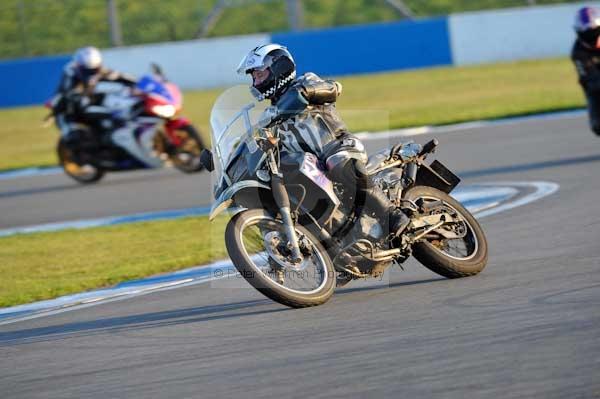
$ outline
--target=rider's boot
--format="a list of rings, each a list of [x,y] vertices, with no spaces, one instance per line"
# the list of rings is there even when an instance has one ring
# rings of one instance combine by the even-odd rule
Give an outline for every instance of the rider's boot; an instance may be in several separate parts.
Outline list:
[[[378,185],[373,184],[369,189],[365,190],[365,208],[369,213],[373,213],[378,217],[381,222],[382,226],[390,235],[398,236],[402,234],[410,222],[410,218],[400,209],[393,205],[387,196]]]

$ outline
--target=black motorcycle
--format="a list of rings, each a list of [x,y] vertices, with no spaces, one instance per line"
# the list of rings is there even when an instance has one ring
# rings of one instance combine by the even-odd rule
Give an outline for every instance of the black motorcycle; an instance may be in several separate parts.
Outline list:
[[[213,149],[202,154],[204,165],[211,170],[216,170],[215,201],[211,210],[210,220],[226,209],[233,215],[226,228],[225,238],[228,254],[241,275],[255,288],[274,301],[295,308],[319,305],[327,301],[337,286],[344,285],[354,279],[379,276],[393,263],[400,265],[412,255],[427,268],[447,278],[458,278],[477,274],[485,267],[488,257],[488,246],[483,230],[472,214],[449,194],[461,180],[436,160],[428,165],[424,160],[438,147],[435,139],[422,146],[414,143],[401,143],[372,155],[366,168],[394,204],[410,215],[411,222],[400,237],[386,232],[374,215],[360,212],[354,189],[330,181],[315,156],[309,153],[293,153],[285,151],[275,129],[265,127],[264,110],[247,95],[247,88],[237,87],[226,91],[216,101],[211,114]]]

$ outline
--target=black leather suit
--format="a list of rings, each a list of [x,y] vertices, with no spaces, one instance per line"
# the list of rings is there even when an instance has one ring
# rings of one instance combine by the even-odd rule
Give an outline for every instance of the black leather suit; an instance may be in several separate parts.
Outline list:
[[[93,74],[87,75],[76,67],[75,63],[71,62],[64,67],[62,76],[55,95],[51,103],[58,127],[62,130],[64,135],[75,141],[80,141],[81,137],[70,137],[83,131],[78,124],[93,125],[102,122],[110,122],[113,117],[110,111],[97,104],[102,100],[93,93],[98,82],[117,82],[131,87],[137,82],[134,78],[106,68],[101,68]]]
[[[394,228],[387,225],[388,215],[397,211],[389,199],[373,181],[366,171],[367,154],[363,145],[359,139],[349,133],[344,123],[337,112],[335,104],[342,86],[331,80],[324,80],[312,73],[307,73],[296,80],[280,95],[272,99],[272,104],[277,107],[277,118],[280,123],[277,126],[284,148],[293,152],[312,152],[326,167],[330,180],[343,183],[345,187],[356,187],[356,205],[359,211],[365,210],[378,216],[384,223],[386,228]]]
[[[586,97],[589,115],[590,127],[595,134],[600,135],[600,49],[595,49],[578,39],[575,43],[572,50],[571,58],[575,65],[579,78],[579,82],[583,89]]]

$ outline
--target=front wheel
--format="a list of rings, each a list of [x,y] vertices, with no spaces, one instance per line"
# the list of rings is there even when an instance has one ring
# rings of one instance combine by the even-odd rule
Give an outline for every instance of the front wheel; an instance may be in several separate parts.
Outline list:
[[[456,200],[444,192],[431,187],[423,186],[415,186],[407,191],[404,198],[415,202],[422,201],[431,205],[427,214],[447,213],[453,216],[454,221],[428,234],[413,245],[413,255],[422,264],[434,272],[448,278],[459,278],[477,274],[485,268],[488,258],[488,247],[486,237],[480,225],[468,210]]]
[[[73,179],[82,184],[88,184],[97,182],[102,178],[105,171],[91,164],[79,161],[76,153],[74,149],[66,143],[65,139],[61,138],[57,146],[57,153],[60,164],[66,174]]]
[[[204,168],[203,167],[200,161],[200,155],[205,146],[197,130],[191,125],[186,125],[175,131],[175,132],[180,142],[169,155],[170,160],[177,169],[185,173],[192,173],[200,171]]]
[[[270,215],[267,211],[255,209],[242,212],[234,216],[228,223],[225,234],[225,239],[228,253],[238,271],[251,285],[263,294],[273,300],[289,307],[298,308],[320,305],[326,302],[335,291],[336,275],[332,262],[326,251],[313,234],[300,225],[295,226],[303,259],[299,264],[294,264],[290,261],[291,255],[285,236],[284,225],[281,220]]]

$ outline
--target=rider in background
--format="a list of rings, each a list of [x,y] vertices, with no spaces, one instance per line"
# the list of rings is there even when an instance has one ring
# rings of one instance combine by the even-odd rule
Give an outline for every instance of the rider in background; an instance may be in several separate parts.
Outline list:
[[[576,14],[574,27],[577,37],[572,50],[571,57],[574,63],[579,77],[579,81],[584,91],[586,97],[588,109],[590,125],[592,130],[596,135],[600,135],[600,11],[592,7],[583,7]]]
[[[328,176],[331,180],[342,183],[346,187],[355,187],[357,195],[356,202],[359,212],[363,210],[376,215],[390,233],[399,234],[406,228],[410,220],[403,212],[394,205],[366,171],[367,156],[363,145],[359,139],[349,133],[335,107],[335,103],[342,90],[341,83],[330,80],[324,80],[313,73],[307,73],[296,79],[296,66],[292,56],[286,48],[277,44],[269,44],[252,49],[238,67],[238,73],[252,75],[251,92],[260,101],[268,98],[271,102],[272,125],[276,125],[284,147],[290,152],[309,152],[314,154],[326,168]]]
[[[90,130],[80,128],[77,124],[94,125],[102,130],[111,130],[124,122],[100,104],[102,98],[94,94],[94,90],[97,84],[103,81],[120,83],[132,88],[137,83],[134,78],[106,68],[102,64],[102,55],[96,47],[83,47],[76,51],[71,61],[65,65],[57,91],[50,104],[53,110],[58,127],[70,141],[81,141],[87,139],[97,139],[93,133],[91,137],[76,137]]]

